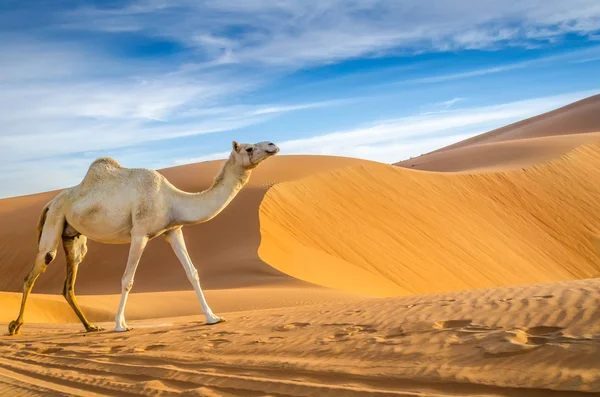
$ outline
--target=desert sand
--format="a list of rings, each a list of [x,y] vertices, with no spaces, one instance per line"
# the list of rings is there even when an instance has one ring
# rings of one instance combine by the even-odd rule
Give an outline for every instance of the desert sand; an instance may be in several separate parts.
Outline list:
[[[128,246],[92,243],[77,278],[76,291],[82,309],[90,320],[108,330],[87,334],[60,294],[65,275],[63,251],[35,284],[20,335],[0,337],[0,395],[297,396],[584,396],[600,392],[600,163],[600,95],[557,110],[394,165],[340,157],[278,155],[259,166],[244,189],[223,212],[210,222],[184,228],[187,243],[211,308],[229,321],[207,327],[189,280],[167,243],[160,238],[150,242],[141,260],[126,313],[132,332],[112,332]],[[5,330],[18,311],[23,280],[36,254],[35,228],[39,211],[57,191],[0,200],[0,326]],[[190,191],[207,189],[222,161],[213,161],[160,170],[175,186]]]

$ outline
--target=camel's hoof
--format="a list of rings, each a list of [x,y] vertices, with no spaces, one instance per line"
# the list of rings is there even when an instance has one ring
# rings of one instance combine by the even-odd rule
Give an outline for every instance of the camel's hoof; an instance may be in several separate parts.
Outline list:
[[[93,325],[90,325],[90,326],[86,328],[86,332],[93,332],[104,331],[105,329],[105,328]]]
[[[22,324],[23,323],[19,324],[15,321],[11,321],[8,327],[9,333],[8,331],[8,336],[17,335],[19,334],[19,331]]]
[[[123,327],[117,326],[116,326],[114,330],[116,332],[125,332],[133,330],[135,328],[128,326]]]
[[[208,319],[208,317],[205,323],[207,325],[212,325],[217,324],[223,322],[227,322],[227,321],[224,317],[220,317],[216,316],[214,318]]]

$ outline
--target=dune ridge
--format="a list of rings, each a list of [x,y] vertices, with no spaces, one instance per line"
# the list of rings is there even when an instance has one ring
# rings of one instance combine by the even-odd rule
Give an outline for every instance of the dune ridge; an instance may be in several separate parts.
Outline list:
[[[482,170],[503,170],[524,168],[551,159],[583,144],[598,141],[600,137],[600,93],[562,107],[464,140],[416,157],[400,161],[393,164],[402,167],[432,171],[459,171],[472,172]]]
[[[381,164],[361,164],[278,184],[268,191],[260,207],[261,231],[262,239],[259,254],[263,260],[283,272],[311,282],[339,289],[385,296],[390,292],[400,295],[578,279],[600,276],[600,257],[594,242],[600,234],[600,187],[597,182],[600,165],[600,143],[592,143],[577,148],[551,161],[518,171],[475,174],[460,174],[413,171]],[[311,258],[311,250],[318,250],[346,262],[371,274],[371,278],[335,277],[316,279],[309,276],[319,272],[319,257]],[[381,277],[398,285],[397,290],[378,289]],[[299,260],[310,270],[300,268]]]
[[[513,123],[439,149],[433,152],[448,151],[476,144],[544,137],[590,133],[599,131],[600,123],[600,114],[597,110],[600,106],[600,93],[569,104],[548,112]]]

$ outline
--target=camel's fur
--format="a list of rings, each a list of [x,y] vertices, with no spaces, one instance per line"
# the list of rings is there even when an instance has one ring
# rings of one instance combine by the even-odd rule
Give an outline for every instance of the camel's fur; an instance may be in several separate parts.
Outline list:
[[[43,207],[38,224],[38,254],[32,269],[25,279],[21,307],[17,319],[9,324],[9,335],[18,334],[22,325],[26,301],[37,278],[55,258],[58,246],[62,239],[67,263],[67,276],[62,293],[88,332],[102,330],[88,322],[78,305],[74,293],[74,286],[78,267],[87,253],[87,239],[109,244],[130,244],[129,255],[122,281],[121,301],[117,312],[115,331],[125,331],[131,329],[125,322],[124,312],[129,292],[133,285],[136,268],[148,241],[161,235],[168,241],[183,266],[200,302],[208,324],[213,324],[225,320],[214,314],[208,305],[201,289],[197,271],[188,255],[181,229],[184,225],[196,224],[210,220],[224,209],[248,181],[252,169],[267,158],[277,153],[280,149],[272,143],[240,144],[233,141],[231,154],[215,178],[213,185],[201,193],[188,193],[177,188],[158,172],[148,169],[123,167],[114,159],[107,157],[99,158],[92,163],[80,184],[64,190]]]

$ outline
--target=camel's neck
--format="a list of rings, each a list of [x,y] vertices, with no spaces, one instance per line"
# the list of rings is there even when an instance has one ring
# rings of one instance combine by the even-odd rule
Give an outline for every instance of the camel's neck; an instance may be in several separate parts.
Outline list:
[[[230,157],[225,163],[215,178],[213,185],[208,189],[199,193],[188,193],[184,192],[178,197],[174,211],[175,222],[182,225],[199,223],[207,221],[219,214],[231,201],[248,181],[251,171],[243,168],[235,163]]]

